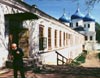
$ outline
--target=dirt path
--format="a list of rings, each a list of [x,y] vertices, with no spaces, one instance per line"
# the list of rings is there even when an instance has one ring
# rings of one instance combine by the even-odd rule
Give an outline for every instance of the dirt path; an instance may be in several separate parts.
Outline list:
[[[81,66],[86,67],[100,67],[100,62],[98,58],[98,54],[97,56],[98,52],[96,50],[95,52],[91,52],[88,54],[87,54],[86,58],[85,63],[81,64]]]

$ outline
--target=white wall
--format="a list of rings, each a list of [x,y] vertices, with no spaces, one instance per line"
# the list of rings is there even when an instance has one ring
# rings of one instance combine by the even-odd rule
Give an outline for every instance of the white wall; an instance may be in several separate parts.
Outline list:
[[[8,22],[9,24],[8,19],[6,22],[4,15],[7,14],[11,14],[21,12],[23,12],[19,10],[14,8],[15,7],[11,7],[7,5],[0,3],[0,68],[5,65],[5,62],[8,58],[8,44],[9,40],[8,35],[9,35],[7,25],[8,27]],[[5,31],[6,29],[6,33]],[[6,28],[5,29],[5,27],[6,27]]]
[[[64,28],[63,26],[56,23],[56,24],[53,23],[49,21],[45,20],[41,18],[42,19],[37,20],[39,21],[38,24],[40,24],[44,26],[44,32],[45,30],[44,36],[47,37],[47,42],[48,40],[48,27],[52,28],[51,29],[51,31],[52,37],[51,35],[52,49],[50,50],[48,50],[48,41],[47,44],[47,48],[43,51],[48,52],[41,55],[43,55],[44,63],[45,64],[52,64],[56,65],[57,63],[57,56],[55,52],[56,51],[57,51],[64,56],[69,59],[69,58],[73,59],[79,55],[82,51],[82,46],[84,43],[84,36],[72,30],[68,30],[70,29],[66,26]],[[71,35],[69,40],[68,41],[68,45],[65,45],[64,47],[63,42],[63,34],[64,32],[70,34]],[[57,30],[57,48],[55,48],[54,41],[55,43],[54,38],[54,30]],[[62,31],[62,45],[63,46],[59,47],[59,32]]]
[[[84,26],[83,21],[82,19],[74,19],[72,20],[73,26],[74,29],[76,27],[76,23],[78,23],[78,26],[82,26],[83,27]]]
[[[64,23],[68,26],[70,26],[70,23]]]
[[[5,48],[1,48],[0,46],[0,67],[5,66],[5,62],[8,58],[8,52],[9,51],[5,50]]]
[[[85,45],[85,49],[91,51],[95,50],[96,38],[95,26],[95,22],[93,21],[88,21],[83,23],[86,25],[85,30],[85,35],[87,36],[88,40],[86,40]],[[90,36],[92,36],[92,40],[90,40]],[[90,24],[90,27],[88,27],[88,24]]]
[[[28,29],[29,31],[29,48],[30,54],[29,52],[30,56],[36,52],[39,52],[39,27],[38,20],[36,20],[32,19],[34,20],[29,20],[23,21],[23,27]]]
[[[0,5],[0,67],[4,66],[4,64],[7,59],[8,54],[7,47],[6,41],[7,43],[5,36],[5,22],[4,18],[3,7],[2,9]]]
[[[84,24],[86,24],[85,30],[87,31],[91,31],[95,32],[95,22],[84,22]],[[88,24],[90,24],[90,28],[88,28]]]
[[[79,46],[78,46],[74,47],[76,46],[72,47],[66,48],[55,50],[64,56],[69,59],[73,59],[79,55],[82,51],[82,49],[81,45]],[[52,51],[48,52],[44,54],[42,54],[43,56],[44,61],[43,62],[44,64],[57,65],[57,53],[56,55],[55,51]]]

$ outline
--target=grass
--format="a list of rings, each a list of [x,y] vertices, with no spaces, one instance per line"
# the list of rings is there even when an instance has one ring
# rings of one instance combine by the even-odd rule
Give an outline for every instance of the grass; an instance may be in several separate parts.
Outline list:
[[[87,55],[87,51],[83,51],[80,55],[73,60],[70,65],[75,66],[77,66],[81,64],[81,63],[85,63],[86,55]]]

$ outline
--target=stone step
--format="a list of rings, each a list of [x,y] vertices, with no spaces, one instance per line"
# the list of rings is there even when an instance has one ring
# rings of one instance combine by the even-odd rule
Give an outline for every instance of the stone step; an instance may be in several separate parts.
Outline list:
[[[4,74],[9,72],[11,70],[7,68],[3,68],[5,69],[0,69],[0,74]]]
[[[100,68],[89,68],[79,67],[65,66],[56,66],[52,65],[50,66],[46,66],[46,68],[39,73],[35,73],[31,70],[32,71],[28,71],[25,73],[27,78],[100,78]],[[0,74],[0,78],[13,78],[13,72],[12,74],[13,70],[10,70],[10,73],[7,74],[7,72],[4,76],[4,73],[2,77]],[[76,77],[71,77],[74,76]]]
[[[76,74],[85,75],[92,75],[99,76],[100,78],[100,68],[96,68],[95,66],[95,68],[85,67],[81,67],[67,66],[57,66],[51,65],[53,66],[47,66],[45,71],[49,73],[54,73],[67,74],[74,74],[78,75]]]

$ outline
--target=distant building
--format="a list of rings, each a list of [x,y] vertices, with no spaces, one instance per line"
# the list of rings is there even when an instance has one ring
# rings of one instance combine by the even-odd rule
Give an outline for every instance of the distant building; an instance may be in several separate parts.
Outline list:
[[[84,35],[81,34],[77,32],[71,28],[66,24],[62,23],[58,20],[45,13],[37,8],[33,6],[31,6],[27,4],[20,0],[0,0],[0,66],[1,68],[4,64],[5,66],[5,62],[8,58],[8,56],[10,49],[11,43],[13,43],[13,42],[18,44],[18,46],[22,48],[24,52],[25,56],[25,57],[29,57],[33,58],[37,56],[37,58],[39,53],[43,59],[40,58],[39,60],[42,60],[44,64],[57,64],[57,56],[56,51],[65,57],[69,59],[69,58],[73,59],[79,55],[82,51],[82,50],[84,43]]]
[[[85,40],[84,47],[85,49],[91,51],[91,50],[95,50],[96,48],[95,49],[96,42],[96,38],[95,23],[95,19],[89,14],[91,13],[87,13],[87,15],[85,16],[81,13],[79,7],[73,15],[71,15],[71,20],[68,19],[66,15],[65,17],[66,14],[64,13],[62,17],[59,18],[60,21],[65,23],[66,24],[67,22],[67,25],[76,31],[84,35],[85,36]]]

